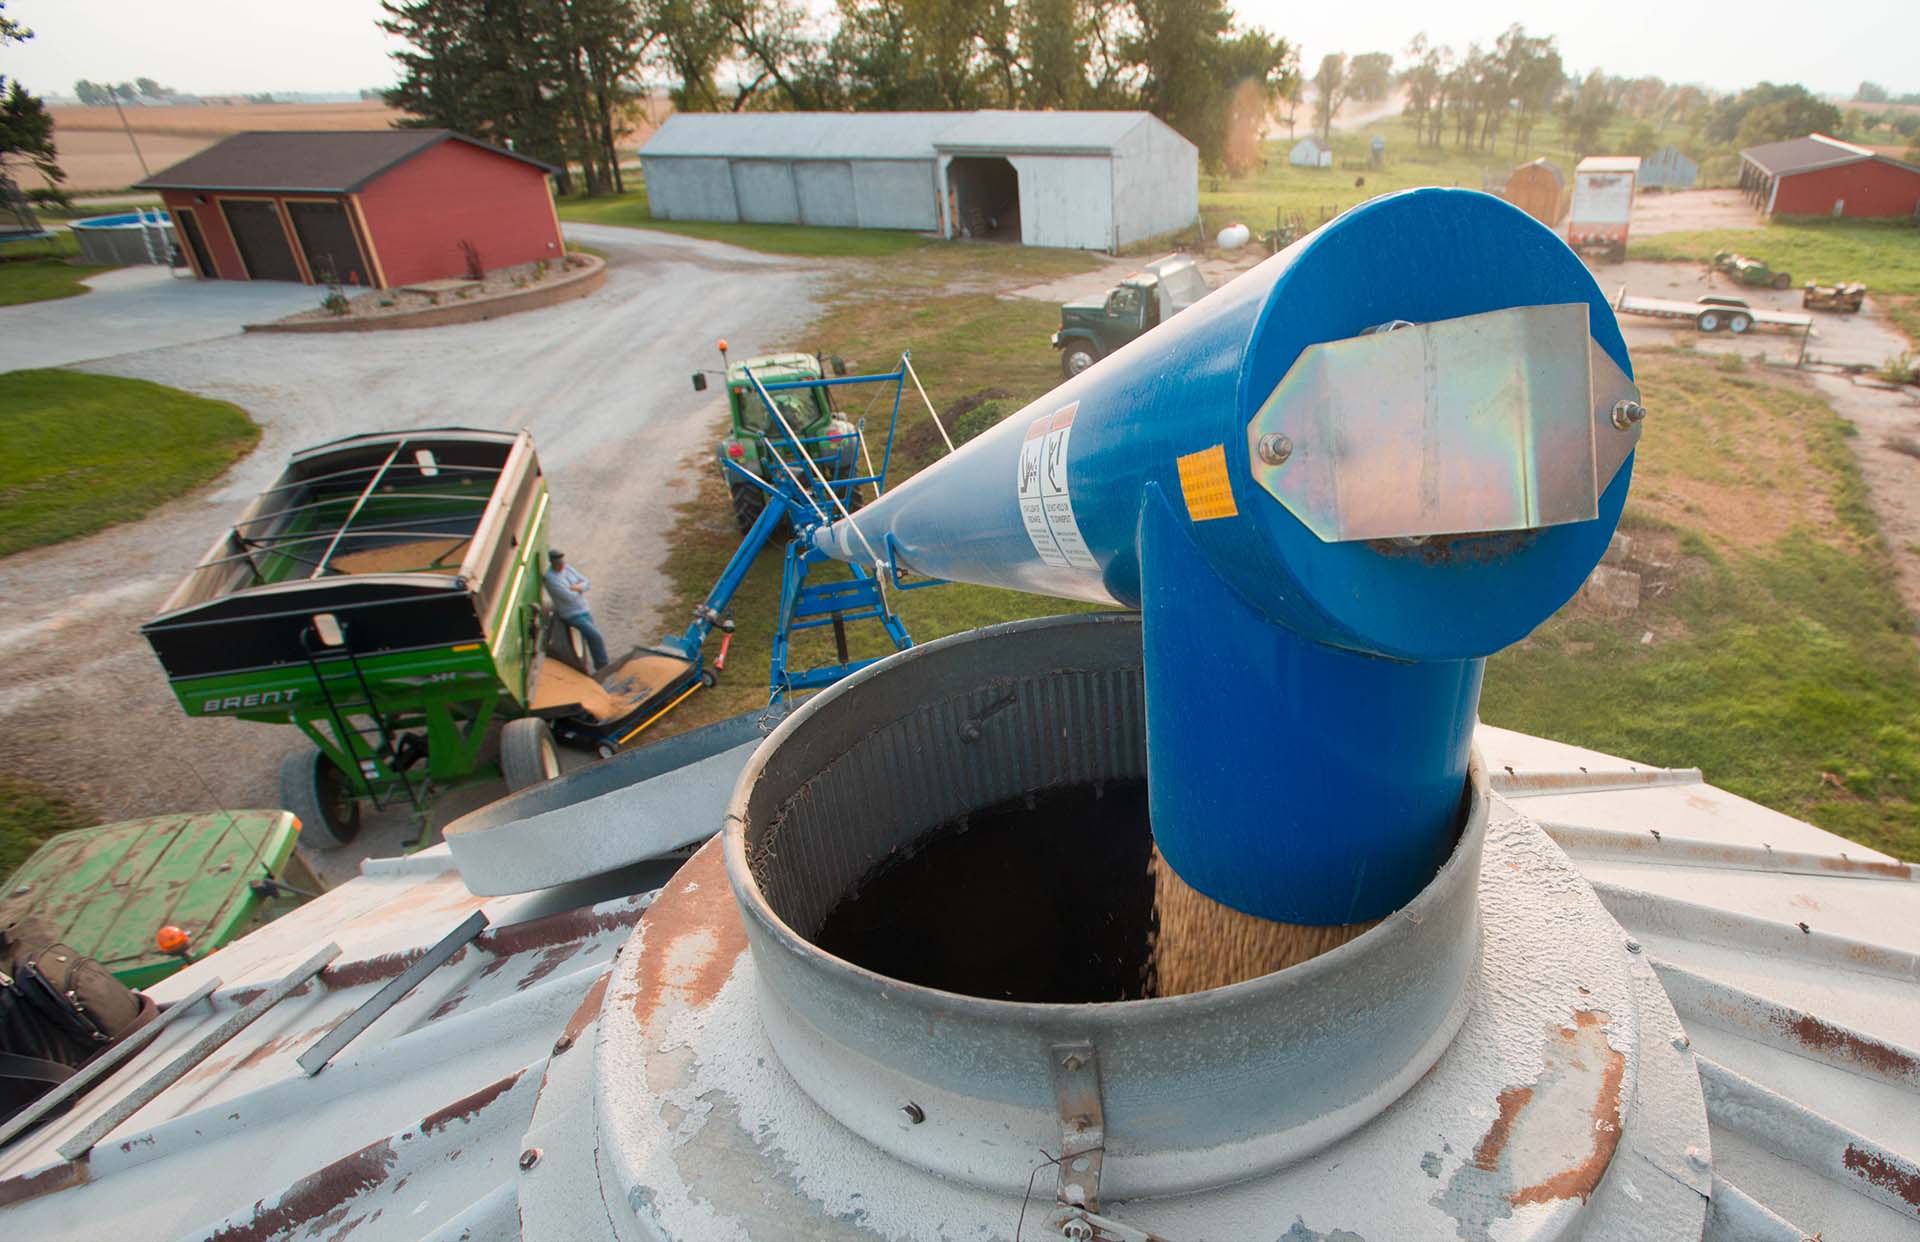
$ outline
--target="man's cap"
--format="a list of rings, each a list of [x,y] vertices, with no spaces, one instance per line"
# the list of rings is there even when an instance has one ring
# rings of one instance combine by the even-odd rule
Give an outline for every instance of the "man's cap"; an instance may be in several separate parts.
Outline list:
[[[564,554],[560,549],[554,548],[550,548],[548,554],[550,561],[554,562],[558,562],[564,559]]]

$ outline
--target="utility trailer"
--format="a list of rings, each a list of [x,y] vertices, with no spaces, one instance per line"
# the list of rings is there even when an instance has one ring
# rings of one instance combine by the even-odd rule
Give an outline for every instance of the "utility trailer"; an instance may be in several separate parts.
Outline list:
[[[496,774],[486,750],[489,726],[503,716],[497,771],[515,789],[559,775],[554,722],[564,737],[596,746],[630,735],[633,723],[702,684],[699,663],[638,650],[596,675],[568,650],[543,659],[550,625],[540,586],[549,528],[548,489],[530,435],[454,427],[347,437],[296,453],[278,479],[249,506],[142,629],[187,714],[295,724],[315,747],[288,757],[281,770],[281,802],[301,818],[309,840],[324,847],[345,844],[358,832],[361,807],[407,804],[421,820],[419,844],[429,837],[424,814],[438,789]]]
[[[1712,333],[1724,330],[1737,335],[1746,333],[1757,325],[1776,326],[1805,332],[1813,324],[1810,316],[1755,307],[1739,298],[1708,295],[1691,302],[1675,299],[1629,296],[1623,285],[1613,303],[1616,313],[1646,317],[1690,321],[1701,332]]]

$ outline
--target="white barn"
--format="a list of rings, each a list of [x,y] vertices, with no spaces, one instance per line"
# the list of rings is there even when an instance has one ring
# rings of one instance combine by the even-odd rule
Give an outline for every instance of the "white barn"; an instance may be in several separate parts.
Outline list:
[[[1110,250],[1192,226],[1198,216],[1198,150],[1148,112],[978,112],[968,113],[833,113],[675,114],[640,150],[652,212],[659,218],[783,223],[938,232],[947,237],[997,237],[1027,245]]]

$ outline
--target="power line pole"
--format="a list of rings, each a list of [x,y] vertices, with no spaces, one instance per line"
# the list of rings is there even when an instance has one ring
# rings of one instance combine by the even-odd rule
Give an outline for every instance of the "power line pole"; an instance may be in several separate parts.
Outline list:
[[[130,143],[143,170],[143,178],[151,178],[151,172],[138,145],[137,141],[124,113],[116,87],[108,83],[107,89]]]

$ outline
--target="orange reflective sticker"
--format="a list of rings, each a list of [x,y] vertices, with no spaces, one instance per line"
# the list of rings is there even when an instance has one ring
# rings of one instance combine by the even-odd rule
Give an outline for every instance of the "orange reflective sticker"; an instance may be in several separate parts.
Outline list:
[[[1233,498],[1223,445],[1216,445],[1204,450],[1179,457],[1177,463],[1182,492],[1191,520],[1197,522],[1237,516],[1237,507]]]

